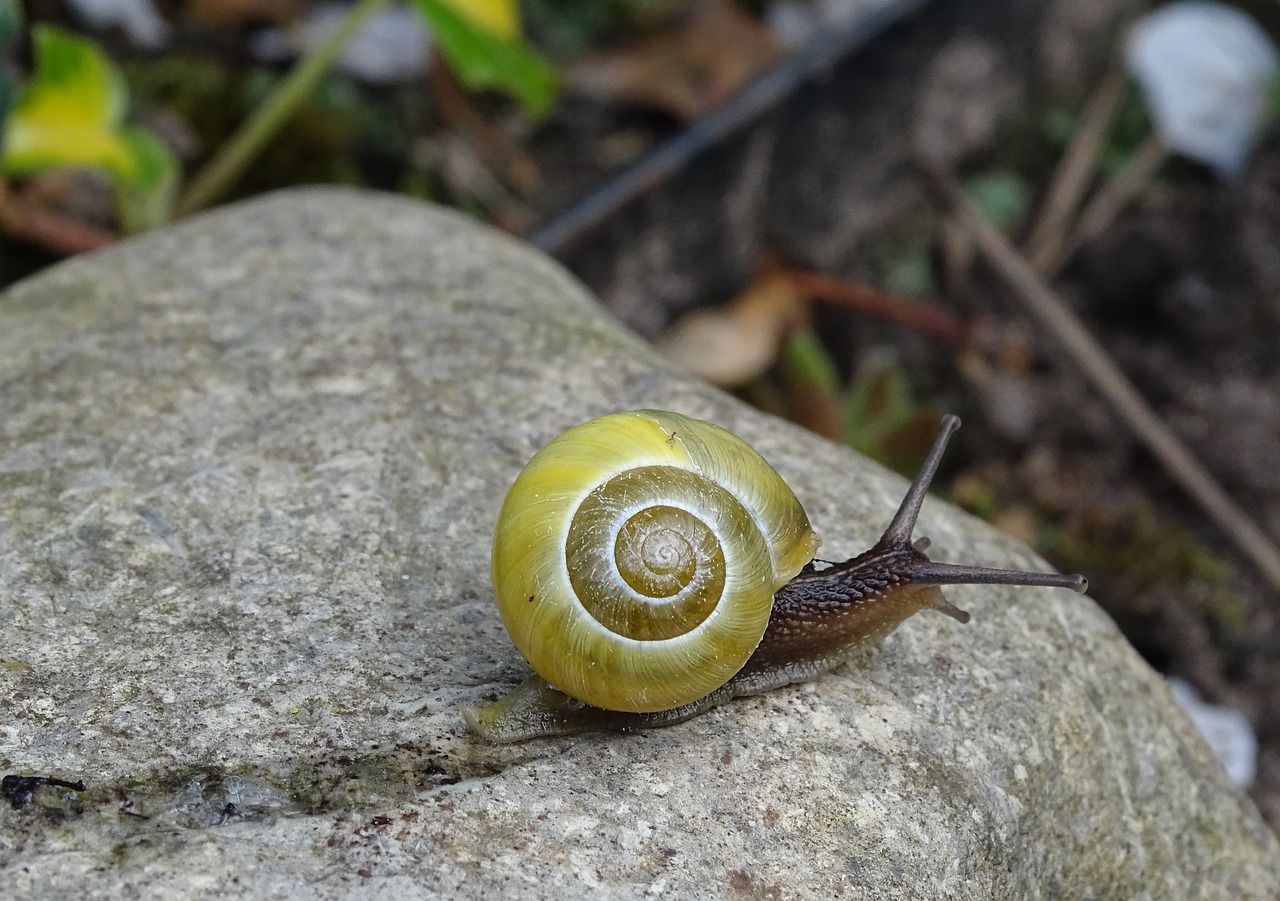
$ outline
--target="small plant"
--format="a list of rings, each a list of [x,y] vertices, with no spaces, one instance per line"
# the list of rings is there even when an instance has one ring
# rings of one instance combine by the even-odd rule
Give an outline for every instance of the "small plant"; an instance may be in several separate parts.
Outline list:
[[[29,79],[20,87],[6,76],[2,96],[15,98],[4,119],[1,167],[5,176],[22,178],[52,170],[83,167],[98,169],[109,174],[115,184],[118,216],[123,231],[138,231],[163,222],[168,216],[179,173],[178,162],[167,146],[145,129],[125,124],[129,95],[119,72],[94,44],[50,25],[38,25],[32,29],[34,67]],[[16,31],[17,12],[12,0],[4,0],[0,36],[10,42]]]
[[[411,0],[427,21],[444,57],[460,82],[471,90],[496,89],[508,94],[520,102],[531,115],[539,117],[547,113],[557,97],[559,82],[555,71],[523,42],[515,0]]]
[[[122,74],[93,42],[47,24],[32,27],[33,69],[24,85],[6,72],[0,72],[0,122],[3,126],[0,172],[11,178],[23,178],[64,169],[91,168],[108,174],[115,187],[120,230],[131,233],[161,224],[172,216],[201,209],[225,193],[317,84],[351,35],[390,0],[362,0],[352,6],[332,38],[299,62],[177,199],[181,168],[172,151],[151,132],[128,123],[129,96]],[[412,0],[412,5],[427,20],[442,57],[463,86],[473,90],[493,89],[510,95],[535,117],[547,114],[560,88],[555,70],[524,43],[514,0]],[[15,0],[0,0],[0,55],[7,51],[20,31],[21,13]]]
[[[496,89],[518,100],[533,117],[546,115],[558,95],[559,81],[554,69],[523,42],[515,0],[411,0],[413,5],[425,18],[443,56],[461,84],[471,90]],[[370,17],[389,4],[391,0],[361,0],[353,5],[331,37],[297,64],[235,134],[196,176],[177,204],[179,214],[197,211],[220,197],[239,176],[321,78],[347,41]]]

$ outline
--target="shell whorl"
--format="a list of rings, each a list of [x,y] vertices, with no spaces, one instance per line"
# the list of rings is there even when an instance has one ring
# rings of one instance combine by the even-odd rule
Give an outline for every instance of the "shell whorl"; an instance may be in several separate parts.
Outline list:
[[[746,443],[717,426],[667,411],[637,411],[603,417],[568,430],[537,453],[508,492],[494,536],[493,579],[503,619],[516,645],[540,676],[568,695],[598,708],[638,712],[668,710],[705,696],[736,674],[756,647],[768,622],[773,593],[811,560],[818,541],[798,500],[776,472]]]

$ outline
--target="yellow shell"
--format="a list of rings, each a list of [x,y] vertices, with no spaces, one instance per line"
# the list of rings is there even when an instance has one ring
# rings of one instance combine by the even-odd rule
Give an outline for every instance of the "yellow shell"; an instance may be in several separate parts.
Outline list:
[[[570,429],[538,452],[510,488],[494,536],[492,574],[501,614],[514,643],[542,678],[572,698],[609,710],[647,712],[671,709],[706,696],[734,676],[756,648],[767,625],[774,592],[810,562],[819,543],[797,498],[778,474],[745,442],[718,426],[674,413],[644,410],[602,417]]]

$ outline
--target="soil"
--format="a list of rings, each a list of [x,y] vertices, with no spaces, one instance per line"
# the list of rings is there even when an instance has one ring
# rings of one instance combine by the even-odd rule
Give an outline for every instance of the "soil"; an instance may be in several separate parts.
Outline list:
[[[1204,173],[1187,174],[1083,249],[1063,282],[1092,328],[1159,413],[1271,537],[1280,537],[1280,145],[1273,140],[1264,148],[1239,184],[1214,185]],[[1104,490],[1141,492],[1153,507],[1230,564],[1215,596],[1171,580],[1139,610],[1104,589],[1098,594],[1131,641],[1158,670],[1187,678],[1208,698],[1246,712],[1260,741],[1259,773],[1252,794],[1275,829],[1280,818],[1280,599],[1151,461],[1112,422],[1091,431],[1097,460],[1081,464],[1110,470]],[[1078,415],[1058,405],[1061,417]]]
[[[1261,751],[1252,796],[1275,829],[1280,823],[1280,598],[1138,443],[992,274],[970,260],[951,266],[947,217],[914,165],[923,161],[966,175],[1009,170],[1043,186],[1059,153],[1036,129],[1037,116],[1055,104],[1079,110],[1139,3],[989,0],[972,4],[938,4],[886,33],[740,136],[719,146],[565,256],[621,319],[652,338],[689,308],[725,301],[749,283],[763,258],[779,258],[854,280],[881,283],[903,250],[924,245],[931,259],[938,300],[987,332],[987,350],[958,352],[903,329],[840,310],[818,309],[818,331],[846,377],[870,354],[891,347],[919,397],[965,418],[950,472],[953,497],[1035,544],[1061,569],[1088,573],[1092,593],[1154,668],[1189,680],[1208,701],[1242,710],[1256,729]],[[1171,161],[1133,209],[1077,252],[1055,284],[1156,410],[1268,534],[1280,541],[1280,140],[1272,139],[1240,182],[1224,185],[1194,165]]]

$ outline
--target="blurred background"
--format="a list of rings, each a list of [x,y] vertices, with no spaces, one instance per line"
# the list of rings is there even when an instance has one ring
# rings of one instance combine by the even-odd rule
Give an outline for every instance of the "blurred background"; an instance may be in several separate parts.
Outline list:
[[[1280,278],[1279,4],[1110,0],[443,0],[328,2],[305,0],[0,0],[0,113],[4,120],[0,214],[0,279],[6,285],[43,267],[215,206],[287,186],[326,183],[381,189],[452,206],[531,242],[569,265],[618,317],[690,372],[908,474],[920,463],[944,410],[966,421],[937,491],[1036,548],[1060,569],[1088,574],[1094,595],[1145,658],[1168,677],[1237,782],[1249,789],[1274,827],[1280,824]]]

